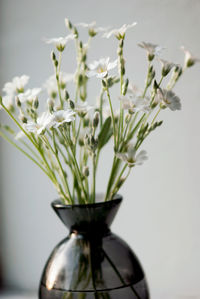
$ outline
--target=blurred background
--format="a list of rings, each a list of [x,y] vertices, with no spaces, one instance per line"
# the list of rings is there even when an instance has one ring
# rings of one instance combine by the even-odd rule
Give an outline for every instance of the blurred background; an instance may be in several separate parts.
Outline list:
[[[199,180],[200,160],[199,112],[200,108],[200,63],[185,73],[175,89],[182,101],[182,112],[163,111],[159,118],[164,120],[163,126],[153,133],[143,146],[148,153],[149,159],[143,166],[135,168],[121,192],[124,197],[124,202],[113,225],[113,230],[127,241],[141,260],[148,279],[152,298],[200,298],[200,184]],[[200,58],[200,39],[199,35],[200,21],[200,0],[122,0],[81,1],[25,0],[16,1],[8,0],[0,0],[0,83],[1,87],[15,76],[26,74],[31,76],[29,87],[40,87],[53,72],[52,64],[50,58],[51,47],[43,42],[44,37],[57,37],[67,34],[63,18],[68,17],[73,23],[97,21],[98,26],[107,26],[112,25],[117,28],[126,23],[139,22],[136,27],[128,31],[125,46],[125,55],[127,63],[127,73],[134,83],[143,88],[147,68],[146,53],[136,45],[142,41],[153,42],[166,48],[161,57],[177,63],[183,63],[184,56],[179,46],[183,45]],[[31,293],[35,299],[42,270],[48,256],[56,244],[67,235],[66,229],[51,209],[50,204],[57,196],[49,181],[32,163],[4,141],[0,140],[0,279],[2,287],[10,292]],[[104,40],[95,36],[88,60],[106,56],[115,59],[117,44],[116,39]],[[104,191],[112,153],[109,148],[99,170],[98,191]],[[75,65],[72,42],[64,54],[63,72],[74,72]],[[93,104],[99,91],[99,84],[94,80],[89,90],[89,102]],[[1,121],[7,119],[1,110],[0,115]]]

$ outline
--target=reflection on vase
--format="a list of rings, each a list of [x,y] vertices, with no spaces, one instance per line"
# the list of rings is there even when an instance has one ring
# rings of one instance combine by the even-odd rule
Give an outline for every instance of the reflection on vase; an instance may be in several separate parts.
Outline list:
[[[57,245],[53,251],[45,267],[41,280],[39,294],[39,298],[50,299],[91,299],[95,298],[102,299],[118,299],[122,298],[127,299],[132,298],[149,299],[148,289],[145,278],[144,273],[138,260],[127,244],[117,236],[111,232],[109,228],[116,214],[122,199],[120,196],[116,196],[112,201],[86,205],[65,206],[58,201],[54,201],[52,205],[54,209],[62,221],[70,230],[69,236]]]

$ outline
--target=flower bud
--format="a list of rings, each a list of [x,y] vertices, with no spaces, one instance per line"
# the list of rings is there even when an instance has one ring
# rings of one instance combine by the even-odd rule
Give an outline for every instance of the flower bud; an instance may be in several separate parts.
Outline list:
[[[39,105],[39,101],[38,98],[35,98],[35,99],[33,103],[33,107],[36,109],[38,109]]]
[[[56,60],[56,56],[54,52],[52,50],[51,54],[51,58],[54,62]]]
[[[88,31],[89,36],[92,37],[96,36],[97,32],[92,28],[91,27]]]
[[[16,103],[17,107],[21,107],[21,102],[17,96],[16,98]]]
[[[79,138],[78,143],[79,141],[79,146],[82,147],[84,146],[84,139],[83,138]]]
[[[89,175],[89,167],[88,166],[84,166],[83,171],[83,175],[86,177],[90,176]]]
[[[69,104],[71,109],[73,110],[75,107],[75,105],[73,101],[69,99]]]
[[[120,61],[120,68],[122,75],[125,75],[125,60],[122,58]]]
[[[81,40],[79,44],[80,49],[84,48],[83,47],[83,44]]]
[[[155,55],[154,54],[150,54],[149,52],[148,56],[148,60],[151,61],[154,59]]]
[[[19,118],[22,122],[23,123],[27,123],[28,120],[27,119],[22,113],[19,117]]]
[[[65,23],[66,27],[70,29],[70,31],[73,27],[73,26],[69,19],[65,18]]]
[[[79,35],[76,27],[75,26],[73,32],[74,34],[76,39],[77,39]]]
[[[84,143],[86,146],[90,145],[90,140],[88,134],[85,134],[84,139]]]
[[[127,78],[123,86],[123,95],[126,95],[129,83],[129,79]]]
[[[62,81],[60,81],[60,87],[63,91],[66,87],[66,83]]]
[[[159,87],[159,85],[158,85],[156,80],[154,80],[153,87],[154,91],[156,92]]]
[[[177,81],[182,74],[182,67],[178,65],[177,65],[174,71],[175,79],[175,83]]]
[[[57,92],[53,91],[51,94],[51,96],[54,100],[57,96]]]
[[[92,135],[90,139],[91,145],[95,145],[96,141],[93,135]]]
[[[48,102],[49,111],[52,112],[54,111],[54,101],[52,99],[48,99],[47,104]]]
[[[59,66],[58,65],[58,61],[56,59],[54,62],[55,67]]]
[[[83,82],[83,75],[81,74],[79,74],[78,79],[78,85],[81,86]]]
[[[99,113],[97,110],[94,115],[93,122],[93,127],[96,128],[98,126],[99,122]]]
[[[83,126],[84,128],[89,126],[90,120],[88,117],[84,117],[83,120]]]
[[[87,57],[87,55],[85,53],[82,57],[81,61],[84,62],[86,61]]]
[[[119,47],[122,48],[123,48],[124,42],[122,38],[119,43]]]
[[[68,94],[67,90],[65,90],[65,99],[66,101],[69,100],[69,92]]]
[[[102,80],[102,84],[105,89],[107,86],[106,81],[104,80]]]

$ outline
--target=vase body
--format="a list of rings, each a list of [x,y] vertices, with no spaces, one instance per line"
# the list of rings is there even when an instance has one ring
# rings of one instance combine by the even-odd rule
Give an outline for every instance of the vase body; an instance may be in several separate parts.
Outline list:
[[[53,201],[52,207],[63,222],[69,229],[69,235],[55,247],[47,262],[42,275],[39,291],[39,298],[44,299],[91,299],[95,298],[102,299],[132,299],[137,298],[142,299],[146,299],[150,298],[144,273],[138,259],[128,245],[120,238],[111,232],[110,226],[116,214],[122,200],[121,196],[117,195],[112,201],[83,205],[64,205],[59,201]]]

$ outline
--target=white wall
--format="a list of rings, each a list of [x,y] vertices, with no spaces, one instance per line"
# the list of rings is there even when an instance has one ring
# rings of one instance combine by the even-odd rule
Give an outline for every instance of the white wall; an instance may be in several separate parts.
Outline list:
[[[199,112],[200,108],[200,64],[187,72],[175,90],[181,98],[183,107],[182,112],[172,113],[166,110],[162,115],[164,126],[154,133],[142,147],[148,151],[149,159],[142,168],[138,166],[121,192],[124,196],[124,203],[112,229],[125,238],[138,255],[142,262],[147,275],[153,298],[163,298],[166,293],[171,299],[175,295],[191,295],[196,296],[200,294],[200,217],[200,186],[199,182],[200,162]],[[49,58],[50,48],[42,42],[42,38],[58,36],[65,34],[64,19],[67,15],[73,22],[96,20],[100,26],[114,25],[118,26],[124,23],[129,23],[136,20],[138,24],[128,35],[125,54],[128,62],[128,72],[135,82],[142,86],[146,70],[145,53],[135,45],[142,40],[157,43],[167,48],[163,57],[178,63],[182,62],[183,56],[178,47],[183,44],[200,57],[200,39],[199,35],[200,21],[200,1],[196,0],[140,0],[81,1],[23,0],[18,1],[2,0],[0,10],[0,47],[1,63],[0,76],[1,86],[17,74],[30,74],[32,86],[38,86],[52,71],[52,66]],[[3,261],[7,286],[25,289],[37,289],[41,272],[47,257],[54,246],[67,232],[49,206],[50,202],[56,197],[55,191],[43,174],[23,156],[1,140],[0,170],[1,174],[1,220]],[[102,47],[102,39],[94,40],[94,48],[91,54],[91,59],[108,54],[114,58],[116,41],[106,41],[107,45]],[[65,63],[65,71],[73,71],[73,66],[70,57],[71,49]],[[99,190],[103,189],[106,181],[102,179],[106,170],[101,169],[99,177]],[[90,103],[96,93],[96,85],[91,90]],[[110,153],[105,158],[109,163]]]

